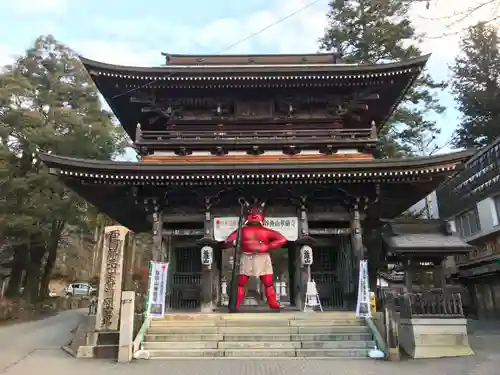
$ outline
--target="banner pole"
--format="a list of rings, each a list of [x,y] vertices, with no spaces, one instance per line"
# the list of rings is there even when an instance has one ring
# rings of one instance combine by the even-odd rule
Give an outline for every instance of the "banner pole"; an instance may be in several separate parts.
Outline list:
[[[242,228],[244,224],[244,218],[246,202],[243,198],[239,197],[238,201],[240,205],[240,212],[237,231],[237,235],[236,242],[234,246],[233,255],[233,265],[231,275],[230,289],[229,292],[230,292],[228,304],[228,309],[230,313],[234,313],[238,311],[236,307],[237,303],[238,283],[238,278],[240,266],[241,246],[241,234]]]
[[[151,260],[149,264],[148,279],[148,285],[146,293],[145,304],[144,318],[146,321],[149,317],[149,297],[151,285],[152,277],[152,262]],[[143,349],[145,337],[145,329],[142,329],[141,336],[141,350]],[[145,326],[143,323],[143,327]]]

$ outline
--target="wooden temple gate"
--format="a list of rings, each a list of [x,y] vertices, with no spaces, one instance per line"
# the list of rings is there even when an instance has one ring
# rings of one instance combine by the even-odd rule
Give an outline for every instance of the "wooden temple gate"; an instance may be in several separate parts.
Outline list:
[[[378,133],[396,106],[424,67],[429,56],[394,63],[371,65],[338,65],[338,56],[329,53],[308,55],[232,56],[190,56],[168,55],[166,65],[159,68],[140,68],[111,65],[79,58],[134,144],[141,162],[98,161],[45,154],[38,155],[44,164],[69,187],[115,221],[137,233],[149,232],[153,234],[153,260],[170,262],[168,301],[171,309],[213,312],[220,300],[220,258],[212,220],[216,215],[236,216],[239,212],[223,213],[242,196],[271,200],[269,206],[292,209],[287,215],[298,220],[296,238],[289,240],[289,265],[290,301],[302,308],[309,270],[317,283],[321,300],[327,309],[354,308],[358,260],[377,256],[379,250],[374,246],[369,249],[364,246],[363,235],[380,225],[380,218],[394,218],[435,189],[439,183],[455,173],[456,167],[471,156],[470,151],[420,158],[376,160],[373,153],[378,149]],[[163,230],[180,230],[194,224],[199,230],[198,234],[178,235],[168,245]],[[300,251],[312,247],[314,262],[300,266]],[[201,251],[203,247],[213,249],[214,261],[202,265]],[[347,236],[330,231],[339,223],[348,224],[351,231]],[[317,237],[326,237],[332,242],[314,243]],[[332,208],[327,212],[320,212],[322,207]]]

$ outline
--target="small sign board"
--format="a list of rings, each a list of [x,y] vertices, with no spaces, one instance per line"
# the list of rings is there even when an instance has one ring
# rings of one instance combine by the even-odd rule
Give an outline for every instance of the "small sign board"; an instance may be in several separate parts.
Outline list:
[[[369,288],[368,271],[368,265],[366,260],[361,260],[359,268],[358,296],[356,310],[356,317],[370,318],[372,316],[371,311],[371,301]]]
[[[165,314],[168,269],[169,263],[164,263],[151,261],[150,268],[148,297],[147,314],[149,317],[158,318],[163,318]]]
[[[310,311],[314,311],[315,308],[319,307],[321,312],[323,312],[322,306],[321,303],[317,289],[316,284],[314,280],[312,280],[307,283],[306,294],[305,299],[304,312]]]

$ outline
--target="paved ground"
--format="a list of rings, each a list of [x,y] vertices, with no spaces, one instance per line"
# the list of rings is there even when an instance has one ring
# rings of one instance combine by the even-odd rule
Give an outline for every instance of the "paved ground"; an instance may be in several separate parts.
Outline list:
[[[404,375],[500,375],[500,324],[472,324],[471,329],[474,333],[471,343],[478,356],[466,358],[452,359],[407,361],[398,363],[370,360],[302,360],[298,359],[284,360],[233,360],[229,359],[215,360],[195,360],[145,361],[135,362],[129,365],[119,365],[110,361],[88,360],[77,360],[63,352],[59,347],[70,339],[70,330],[74,328],[84,310],[64,312],[58,316],[52,317],[39,321],[0,328],[0,374],[19,375],[28,375],[34,373],[56,375],[109,375],[120,374],[127,375],[156,374],[162,373],[176,375],[295,375],[303,374],[340,375],[401,375],[404,370]]]

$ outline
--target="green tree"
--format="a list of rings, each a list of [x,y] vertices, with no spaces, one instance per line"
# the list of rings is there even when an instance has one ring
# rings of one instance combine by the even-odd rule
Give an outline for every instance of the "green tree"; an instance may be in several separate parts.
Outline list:
[[[327,15],[328,25],[324,35],[320,40],[320,50],[335,51],[341,54],[344,60],[349,63],[378,63],[399,61],[421,56],[421,51],[410,41],[415,41],[418,37],[408,15],[410,2],[403,0],[387,0],[382,2],[370,0],[347,1],[343,0],[333,0],[329,2],[330,9]],[[430,120],[427,114],[432,113],[440,114],[445,110],[439,103],[435,90],[445,88],[443,83],[433,81],[428,74],[424,73],[419,77],[389,121],[384,125],[379,134],[380,146],[377,153],[377,157],[395,157],[421,153],[422,135],[433,138],[433,143],[440,131],[435,122]]]
[[[96,159],[110,159],[122,151],[124,146],[124,136],[120,128],[113,124],[111,114],[103,110],[97,91],[77,57],[70,49],[60,44],[51,36],[40,36],[26,53],[5,69],[0,76],[0,136],[2,143],[4,169],[0,169],[0,184],[6,203],[0,215],[0,234],[13,250],[13,269],[7,292],[10,297],[18,297],[22,278],[25,273],[24,297],[31,302],[46,293],[48,284],[55,262],[62,235],[67,226],[78,226],[89,231],[89,205],[47,172],[37,157],[37,152],[50,152],[60,155]]]
[[[452,87],[459,110],[462,114],[462,118],[454,137],[454,146],[463,148],[480,147],[492,143],[500,134],[500,45],[499,30],[493,26],[484,23],[480,23],[469,29],[460,44],[462,53],[456,58],[454,64],[451,68],[453,72]]]

